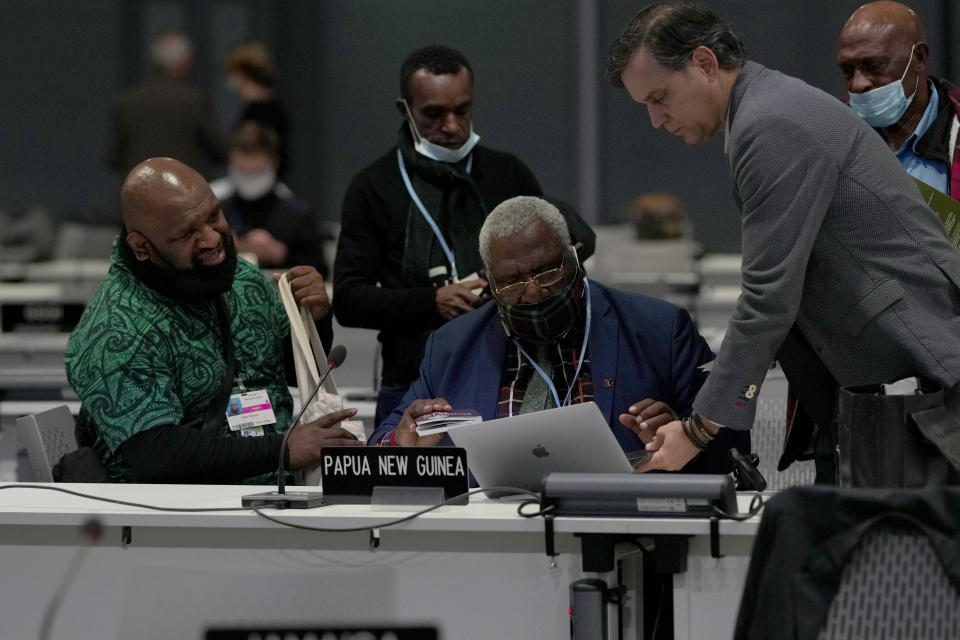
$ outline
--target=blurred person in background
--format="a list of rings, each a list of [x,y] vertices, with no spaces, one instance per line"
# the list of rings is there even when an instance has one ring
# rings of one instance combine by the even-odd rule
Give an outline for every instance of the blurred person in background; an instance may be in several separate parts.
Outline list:
[[[314,213],[306,202],[296,197],[290,189],[278,179],[279,153],[279,136],[273,128],[254,121],[246,121],[236,130],[231,139],[227,176],[210,184],[211,188],[220,201],[228,221],[236,236],[237,249],[241,253],[256,255],[259,266],[263,268],[282,268],[302,264],[314,266],[325,278],[329,273],[322,247],[322,239],[317,229]]]
[[[624,218],[635,226],[637,240],[677,239],[688,238],[692,236],[691,226],[686,207],[679,198],[666,191],[655,191],[641,194],[628,202],[625,208]]]
[[[154,69],[153,77],[121,94],[114,105],[112,135],[109,154],[109,164],[121,176],[126,175],[132,167],[148,157],[172,157],[192,167],[208,180],[221,172],[224,158],[224,141],[204,90],[189,81],[193,66],[193,50],[190,40],[182,33],[167,30],[153,40],[150,51]]]
[[[289,121],[288,115],[275,94],[276,68],[271,52],[262,42],[249,41],[238,44],[229,50],[226,57],[225,66],[228,87],[244,105],[233,129],[238,129],[246,122],[253,121],[273,129],[279,137],[279,156],[278,175],[284,176],[288,165]]]

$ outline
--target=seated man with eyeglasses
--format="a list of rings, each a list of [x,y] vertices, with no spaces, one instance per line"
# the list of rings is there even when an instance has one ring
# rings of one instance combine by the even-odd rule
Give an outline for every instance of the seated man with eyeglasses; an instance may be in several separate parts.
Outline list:
[[[418,377],[398,407],[377,427],[368,444],[387,446],[427,446],[452,444],[445,434],[418,436],[414,419],[434,411],[474,409],[487,420],[593,400],[597,404],[625,452],[641,450],[659,426],[690,413],[692,401],[707,375],[701,367],[715,358],[686,311],[659,299],[609,288],[586,278],[562,214],[551,204],[537,197],[521,196],[504,201],[488,215],[479,233],[480,253],[494,300],[432,332],[427,342]],[[725,452],[735,446],[747,454],[750,442],[738,432],[723,431],[682,471],[719,473],[728,469]]]

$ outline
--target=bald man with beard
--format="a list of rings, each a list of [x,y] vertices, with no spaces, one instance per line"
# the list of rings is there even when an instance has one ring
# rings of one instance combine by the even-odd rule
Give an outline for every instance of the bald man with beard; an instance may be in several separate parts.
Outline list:
[[[200,173],[170,158],[152,158],[134,167],[123,184],[121,195],[124,228],[114,247],[109,272],[85,311],[67,346],[66,373],[81,402],[81,422],[92,435],[92,444],[111,481],[205,483],[267,482],[279,459],[281,439],[290,426],[292,411],[284,353],[290,325],[275,289],[252,264],[237,257],[232,235],[218,201]],[[351,408],[296,426],[289,437],[288,468],[297,469],[318,463],[321,447],[356,444],[356,438],[336,424],[356,413]],[[329,305],[322,278],[313,267],[297,266],[287,272],[295,299],[318,320],[328,317]],[[257,406],[269,405],[269,412],[258,414],[265,424],[243,425],[227,420],[228,399],[247,393],[257,393]]]
[[[850,104],[854,111],[878,132],[911,176],[956,199],[960,199],[960,155],[957,151],[957,131],[960,124],[960,86],[928,74],[929,49],[925,27],[920,17],[908,7],[897,2],[881,1],[865,4],[853,13],[842,28],[837,44],[837,63],[846,78]]]

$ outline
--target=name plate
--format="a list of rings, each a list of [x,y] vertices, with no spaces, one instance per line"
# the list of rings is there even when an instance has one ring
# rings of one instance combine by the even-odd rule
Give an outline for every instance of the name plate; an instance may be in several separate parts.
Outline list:
[[[371,504],[375,491],[400,493],[402,488],[421,489],[442,488],[445,500],[464,494],[468,491],[469,477],[465,449],[449,447],[330,447],[322,449],[320,465],[324,502],[332,504]],[[468,504],[468,497],[464,496],[462,500],[452,504]]]

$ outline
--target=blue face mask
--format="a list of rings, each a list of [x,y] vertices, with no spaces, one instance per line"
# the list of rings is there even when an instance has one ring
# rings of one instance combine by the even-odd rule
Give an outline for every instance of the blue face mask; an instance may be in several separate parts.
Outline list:
[[[457,163],[467,156],[480,140],[480,136],[476,134],[471,124],[469,137],[463,145],[455,149],[448,148],[430,141],[422,136],[416,126],[411,112],[406,100],[401,100],[407,115],[407,120],[414,142],[415,151],[423,156],[436,161],[447,163]]]
[[[897,122],[904,114],[911,104],[916,92],[916,85],[910,97],[906,97],[902,82],[908,72],[916,44],[913,44],[906,68],[901,78],[889,84],[865,92],[849,94],[850,105],[854,112],[871,126],[875,128],[887,127]]]

